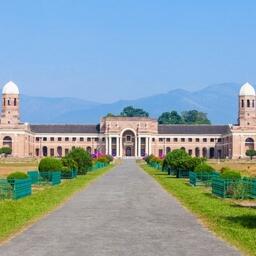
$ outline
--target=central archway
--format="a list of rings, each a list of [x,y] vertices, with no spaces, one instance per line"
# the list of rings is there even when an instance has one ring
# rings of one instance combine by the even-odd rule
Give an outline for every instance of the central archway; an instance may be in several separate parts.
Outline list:
[[[129,157],[134,157],[135,155],[135,142],[136,138],[135,133],[131,130],[127,130],[123,132],[122,137],[122,151],[124,155],[124,156]]]

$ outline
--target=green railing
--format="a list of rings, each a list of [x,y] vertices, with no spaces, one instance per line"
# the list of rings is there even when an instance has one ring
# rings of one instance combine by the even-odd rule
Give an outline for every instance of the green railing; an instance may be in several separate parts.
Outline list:
[[[105,167],[109,165],[108,163],[100,162],[96,162],[90,169],[89,171],[94,171]]]
[[[51,183],[52,185],[56,185],[61,183],[61,172],[59,171],[51,171],[47,172],[40,172],[40,179],[39,183],[41,184],[46,183]]]
[[[72,179],[76,177],[77,177],[77,171],[78,173],[77,169],[72,169],[74,170],[70,170],[67,172],[61,172],[61,179]]]
[[[15,199],[19,199],[28,196],[32,194],[32,183],[30,178],[26,179],[15,180],[10,180],[9,182],[12,187],[12,198]]]
[[[160,163],[155,162],[151,161],[149,164],[151,167],[159,170],[162,170],[162,167]]]
[[[256,179],[244,178],[236,180],[229,180],[223,179],[220,177],[214,177],[212,181],[212,193],[218,197],[227,198],[245,199],[252,198],[256,198]]]
[[[5,199],[11,199],[12,197],[13,188],[10,184],[6,179],[0,179],[0,200]]]
[[[36,170],[34,171],[28,171],[27,174],[31,180],[32,184],[38,184],[40,180],[40,176],[38,171]]]
[[[190,171],[189,174],[189,183],[194,186],[204,185],[205,186],[210,186],[214,177],[218,177],[219,175],[219,173],[215,172],[210,172],[212,173],[206,172],[200,172],[198,173]]]

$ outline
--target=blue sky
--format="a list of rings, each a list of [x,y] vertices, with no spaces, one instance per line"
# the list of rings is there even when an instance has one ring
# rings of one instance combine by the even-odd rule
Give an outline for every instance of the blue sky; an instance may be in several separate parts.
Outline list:
[[[226,82],[256,82],[256,1],[217,0],[213,1],[155,0],[92,1],[80,0],[67,1],[61,0],[45,1],[14,1],[2,0],[0,4],[0,84],[2,85],[9,80],[15,81],[19,86],[22,93],[30,95],[55,96],[69,96],[102,102],[110,102],[120,99],[131,99],[169,91],[176,88],[195,90],[211,84]]]

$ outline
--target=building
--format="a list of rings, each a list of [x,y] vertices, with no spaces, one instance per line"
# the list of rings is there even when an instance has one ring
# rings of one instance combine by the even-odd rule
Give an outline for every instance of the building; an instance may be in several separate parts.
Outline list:
[[[32,157],[53,156],[60,157],[65,155],[74,147],[82,147],[92,153],[99,152],[112,155],[116,157],[142,157],[146,155],[151,154],[162,156],[174,149],[182,148],[187,151],[190,155],[211,158],[244,158],[247,149],[254,149],[254,143],[256,139],[256,108],[255,101],[256,97],[254,89],[248,82],[241,87],[238,99],[239,108],[238,119],[238,124],[234,125],[159,125],[156,119],[141,117],[102,117],[100,124],[90,125],[58,125],[38,125],[26,123],[22,123],[20,119],[20,109],[19,90],[16,84],[9,82],[3,87],[2,94],[2,110],[0,122],[0,142],[3,147],[12,147],[12,157]]]

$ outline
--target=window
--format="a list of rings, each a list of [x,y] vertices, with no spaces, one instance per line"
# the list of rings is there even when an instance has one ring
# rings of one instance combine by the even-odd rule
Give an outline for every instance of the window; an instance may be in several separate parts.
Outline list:
[[[65,155],[68,155],[69,151],[70,150],[66,148],[65,151]]]
[[[203,138],[203,142],[207,142],[207,138]]]
[[[159,157],[162,157],[163,155],[163,149],[159,149]]]
[[[47,141],[47,137],[43,137],[43,141]]]
[[[126,138],[126,141],[130,142],[131,140],[131,136],[129,134]]]
[[[181,138],[181,142],[185,142],[185,138]]]
[[[152,138],[152,142],[155,142],[155,138]]]
[[[247,106],[249,109],[250,105],[250,100],[247,100]]]
[[[159,142],[163,142],[163,138],[159,138]]]
[[[166,148],[166,153],[169,153],[171,150],[171,148],[169,147]]]
[[[166,142],[170,142],[170,138],[168,138],[167,137]]]
[[[14,106],[18,105],[17,104],[17,100],[18,99],[14,98]]]
[[[211,137],[210,142],[214,142],[215,141],[213,137],[212,139]]]
[[[36,156],[39,156],[39,148],[36,148]]]
[[[192,153],[192,149],[189,149],[188,152],[189,155],[191,156],[193,152]]]
[[[69,137],[65,137],[65,141],[69,141]]]
[[[99,138],[96,138],[94,139],[96,143],[97,142],[99,141]]]
[[[243,109],[244,105],[244,100],[241,100],[241,106]]]
[[[52,137],[51,136],[50,141],[54,141],[54,137]]]
[[[105,138],[102,138],[102,142],[105,142]]]
[[[87,142],[90,142],[91,140],[92,139],[88,137],[87,140]]]
[[[173,140],[174,142],[178,142],[178,138],[174,138]]]
[[[76,141],[76,137],[74,137],[73,136],[72,141]]]
[[[82,137],[80,137],[80,142],[83,142],[84,140],[84,138]]]
[[[222,139],[220,138],[219,137],[217,141],[219,142],[222,142]]]
[[[40,137],[36,137],[36,140],[37,142],[40,141]]]
[[[62,141],[62,138],[60,137],[58,137],[58,141]]]
[[[11,104],[10,99],[8,99],[7,104],[9,107]]]
[[[193,141],[192,138],[188,138],[188,141],[191,142]]]
[[[198,138],[196,138],[196,142],[200,142],[200,139]]]

